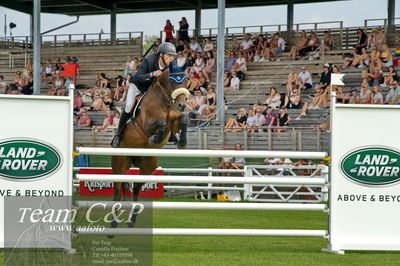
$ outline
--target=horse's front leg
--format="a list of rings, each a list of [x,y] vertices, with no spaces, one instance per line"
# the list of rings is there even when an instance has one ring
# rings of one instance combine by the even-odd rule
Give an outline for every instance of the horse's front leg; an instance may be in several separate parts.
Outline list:
[[[180,135],[179,140],[177,145],[178,149],[182,149],[186,148],[187,144],[187,135],[188,119],[188,115],[186,114],[182,114],[182,117],[181,115],[179,125],[180,129]]]
[[[156,145],[161,144],[164,140],[166,136],[167,132],[167,123],[166,119],[160,118],[156,119],[153,119],[150,123],[150,125],[146,128],[150,129],[148,130],[149,135],[152,135],[149,138],[149,142],[150,146],[152,145]],[[154,135],[153,132],[157,132]]]

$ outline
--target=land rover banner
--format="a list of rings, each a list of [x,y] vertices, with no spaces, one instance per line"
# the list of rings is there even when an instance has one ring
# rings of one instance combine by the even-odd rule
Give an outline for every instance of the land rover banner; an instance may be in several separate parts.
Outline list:
[[[72,151],[73,147],[72,138],[72,97],[53,97],[10,95],[0,95],[0,122],[1,126],[0,135],[0,248],[5,246],[5,234],[10,233],[5,230],[4,220],[8,218],[4,200],[6,196],[9,202],[17,202],[19,197],[27,199],[48,197],[57,198],[63,198],[72,196]],[[69,240],[59,247],[64,248],[70,244]]]
[[[348,105],[336,104],[332,106],[331,121],[332,142],[331,155],[332,162],[331,173],[330,216],[330,243],[328,249],[335,252],[340,252],[344,250],[400,250],[400,143],[399,139],[400,129],[400,106],[391,105]]]

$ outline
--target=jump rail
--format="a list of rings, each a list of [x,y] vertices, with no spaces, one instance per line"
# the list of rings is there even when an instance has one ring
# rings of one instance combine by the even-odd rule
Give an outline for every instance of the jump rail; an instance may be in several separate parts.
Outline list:
[[[126,156],[146,156],[169,157],[234,157],[257,158],[283,158],[300,159],[304,158],[311,159],[324,159],[329,155],[325,152],[311,152],[289,151],[257,151],[239,150],[241,151],[233,150],[181,150],[159,149],[114,148],[86,147],[77,147],[76,151],[81,154],[92,155]]]

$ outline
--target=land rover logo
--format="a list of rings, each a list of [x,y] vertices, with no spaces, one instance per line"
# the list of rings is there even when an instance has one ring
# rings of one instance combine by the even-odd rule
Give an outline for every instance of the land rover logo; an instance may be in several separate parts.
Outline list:
[[[359,183],[367,185],[375,185],[375,186],[391,184],[400,181],[400,152],[392,149],[381,147],[365,147],[353,151],[345,155],[340,164],[340,167],[343,174],[352,180]]]
[[[10,178],[20,180],[22,181],[36,179],[56,172],[62,164],[62,158],[59,151],[56,148],[44,143],[38,141],[26,139],[13,139],[0,142],[0,177]]]

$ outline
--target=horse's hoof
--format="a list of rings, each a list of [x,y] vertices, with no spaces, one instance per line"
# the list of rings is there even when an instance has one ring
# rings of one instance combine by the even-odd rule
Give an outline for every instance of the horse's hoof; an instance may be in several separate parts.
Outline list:
[[[114,238],[114,235],[107,235],[107,238],[112,239]]]
[[[127,222],[127,226],[130,228],[133,228],[135,226],[135,222]]]
[[[177,145],[177,148],[180,149],[185,149],[187,145],[187,141],[185,140],[180,140]]]
[[[116,228],[118,225],[117,221],[113,220],[111,223],[111,228]]]

